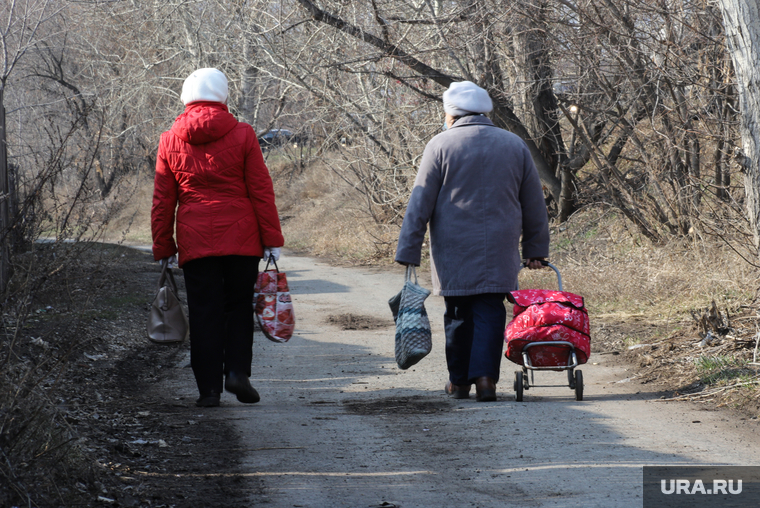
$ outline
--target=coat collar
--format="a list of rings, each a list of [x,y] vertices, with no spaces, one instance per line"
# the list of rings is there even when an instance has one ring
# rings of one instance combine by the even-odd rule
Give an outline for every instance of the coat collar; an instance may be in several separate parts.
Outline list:
[[[493,122],[487,117],[484,115],[470,115],[468,116],[462,117],[453,124],[452,129],[454,128],[472,125],[483,125],[494,126]]]

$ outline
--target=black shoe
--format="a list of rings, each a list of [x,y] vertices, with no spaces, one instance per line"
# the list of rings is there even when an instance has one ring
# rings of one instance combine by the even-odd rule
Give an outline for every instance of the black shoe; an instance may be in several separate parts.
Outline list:
[[[476,400],[480,402],[489,402],[496,401],[496,389],[495,382],[491,379],[487,377],[481,377],[476,380]]]
[[[236,395],[238,401],[245,403],[257,403],[260,399],[258,392],[252,387],[247,376],[233,372],[227,374],[225,381],[225,390],[230,392]]]
[[[449,395],[453,396],[454,399],[468,399],[471,385],[453,385],[450,381],[445,384],[445,393]]]
[[[197,399],[196,404],[197,407],[218,407],[220,404],[220,393],[213,390],[202,395]]]

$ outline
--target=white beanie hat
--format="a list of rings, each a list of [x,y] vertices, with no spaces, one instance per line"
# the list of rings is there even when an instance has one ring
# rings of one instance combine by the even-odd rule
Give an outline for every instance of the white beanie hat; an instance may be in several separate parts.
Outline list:
[[[448,90],[444,92],[443,97],[444,109],[446,113],[456,117],[476,113],[489,113],[493,108],[492,101],[486,90],[469,81],[452,82]]]
[[[228,96],[228,82],[226,77],[220,70],[213,68],[203,68],[195,71],[184,81],[182,89],[181,98],[182,102],[186,105],[193,102],[200,101],[209,101],[225,103]]]

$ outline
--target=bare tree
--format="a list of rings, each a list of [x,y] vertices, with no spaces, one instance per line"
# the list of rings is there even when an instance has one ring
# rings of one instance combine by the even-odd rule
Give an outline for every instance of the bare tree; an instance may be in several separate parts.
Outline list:
[[[616,207],[655,243],[672,237],[714,233],[741,243],[746,231],[737,213],[744,198],[743,189],[732,185],[731,151],[737,135],[732,70],[726,56],[720,12],[705,0],[681,0],[663,3],[655,0],[506,2],[502,0],[474,0],[451,2],[369,0],[357,2],[294,0],[281,2],[276,9],[263,4],[247,4],[260,21],[254,35],[274,77],[311,96],[315,111],[326,112],[315,126],[328,139],[353,139],[351,146],[321,152],[335,158],[334,166],[364,192],[380,220],[396,220],[407,197],[418,153],[440,125],[440,94],[452,81],[469,79],[488,89],[494,100],[493,122],[523,137],[530,150],[558,219],[563,220],[577,209],[590,204]]]
[[[41,40],[40,27],[65,7],[59,6],[51,6],[50,0],[11,0],[0,7],[0,180],[0,292],[5,289],[9,276],[11,251],[10,238],[10,228],[12,220],[10,213],[11,203],[19,199],[11,194],[12,187],[9,177],[7,142],[7,132],[4,97],[9,78],[18,64],[31,48]]]
[[[441,128],[440,95],[452,81],[469,79],[488,89],[494,100],[493,122],[523,137],[539,170],[550,206],[560,222],[585,205],[614,206],[655,243],[676,236],[718,234],[729,223],[732,238],[742,238],[746,231],[735,215],[745,199],[744,189],[736,186],[730,155],[738,136],[732,68],[725,49],[720,12],[706,0],[627,0],[455,1],[399,0],[326,1],[201,0],[174,5],[152,0],[70,5],[68,23],[77,26],[50,44],[36,45],[34,76],[62,98],[73,116],[85,111],[81,148],[87,138],[99,140],[90,176],[105,200],[125,175],[151,171],[156,139],[182,109],[177,100],[182,78],[199,66],[219,66],[230,78],[230,109],[262,134],[276,127],[298,131],[300,144],[282,152],[291,161],[290,176],[305,170],[310,157],[318,157],[363,193],[368,213],[379,222],[399,222],[423,145]]]
[[[750,223],[757,255],[760,255],[760,77],[760,5],[754,0],[720,0],[719,3],[723,16],[730,53],[736,73],[741,109],[741,135],[743,151],[737,151],[736,156],[744,175],[747,214]]]

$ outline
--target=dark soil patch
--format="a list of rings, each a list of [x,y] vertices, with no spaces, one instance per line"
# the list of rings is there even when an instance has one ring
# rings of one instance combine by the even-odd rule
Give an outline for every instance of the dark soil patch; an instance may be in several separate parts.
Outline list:
[[[419,396],[411,397],[394,397],[381,399],[368,402],[353,400],[347,400],[343,401],[344,408],[349,412],[359,415],[385,415],[432,414],[441,411],[449,411],[452,407],[451,403],[442,399],[432,399]]]
[[[327,322],[331,324],[339,327],[344,330],[371,330],[387,328],[393,326],[393,321],[380,319],[370,316],[364,316],[347,313],[349,314],[332,315],[327,318]]]
[[[245,506],[250,491],[258,488],[240,475],[240,438],[224,418],[223,408],[198,409],[193,401],[164,390],[168,380],[178,377],[193,379],[189,369],[184,369],[190,344],[156,345],[147,341],[145,325],[160,270],[149,254],[114,246],[95,246],[77,254],[78,258],[62,277],[48,280],[44,290],[37,293],[34,307],[43,309],[21,334],[30,343],[17,349],[20,355],[54,350],[65,336],[75,336],[75,342],[56,376],[36,386],[47,400],[58,401],[47,413],[51,426],[66,426],[68,455],[80,457],[77,463],[40,465],[24,477],[17,476],[16,497],[22,488],[32,495],[27,499],[0,496],[0,501],[12,500],[11,506],[112,506],[150,508],[163,507],[216,507]],[[185,301],[184,284],[181,269],[174,272],[180,287],[180,296]]]

